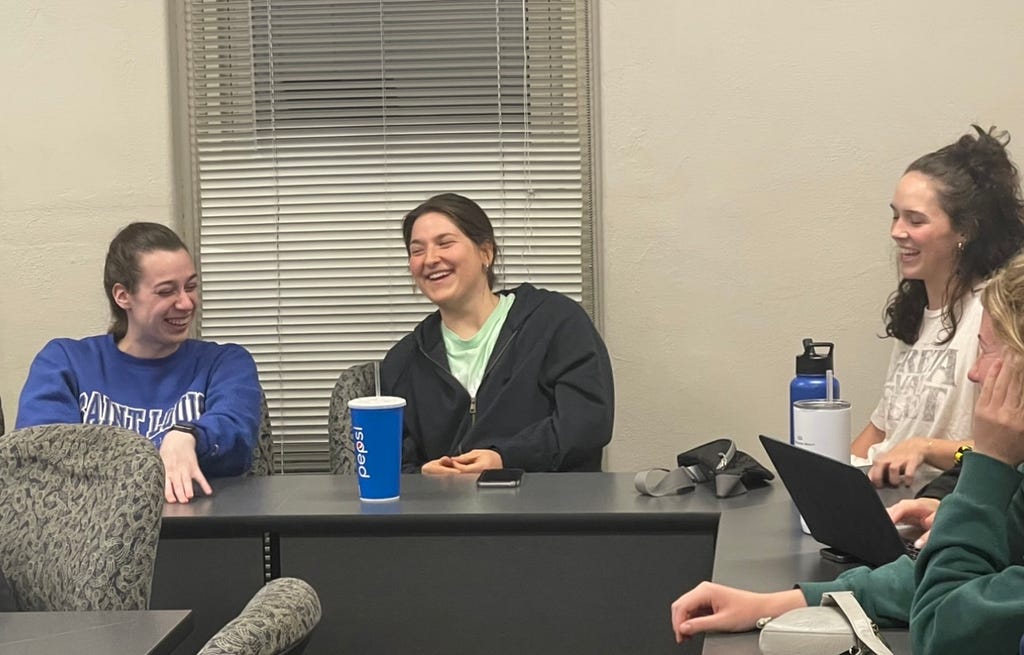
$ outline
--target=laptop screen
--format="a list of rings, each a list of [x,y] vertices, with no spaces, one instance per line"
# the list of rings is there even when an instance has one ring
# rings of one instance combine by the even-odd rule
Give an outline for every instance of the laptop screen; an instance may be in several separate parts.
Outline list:
[[[873,485],[863,472],[849,465],[772,438],[761,435],[760,440],[812,535],[818,541],[874,566],[885,564],[906,553],[905,544]]]

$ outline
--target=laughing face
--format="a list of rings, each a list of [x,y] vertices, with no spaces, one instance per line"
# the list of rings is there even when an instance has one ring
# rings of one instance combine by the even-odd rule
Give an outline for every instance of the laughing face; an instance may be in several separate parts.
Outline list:
[[[950,218],[940,205],[935,182],[932,178],[919,172],[911,171],[902,177],[895,191],[892,203],[893,217],[891,235],[898,247],[902,278],[922,280],[925,284],[929,299],[929,308],[939,309],[945,301],[942,297],[955,268],[958,242],[966,242],[966,236],[955,231]]]
[[[463,233],[448,216],[438,212],[428,212],[416,219],[411,231],[409,246],[409,261],[410,271],[419,289],[436,305],[442,309],[457,309],[465,307],[475,299],[491,293],[484,266],[490,266],[493,256],[493,250],[490,244],[478,245]]]
[[[157,250],[137,255],[140,274],[135,290],[131,293],[120,283],[113,285],[113,296],[118,305],[126,311],[128,324],[126,335],[117,345],[124,352],[141,358],[156,358],[171,355],[187,339],[197,302],[198,279],[190,254],[184,250],[171,251]]]

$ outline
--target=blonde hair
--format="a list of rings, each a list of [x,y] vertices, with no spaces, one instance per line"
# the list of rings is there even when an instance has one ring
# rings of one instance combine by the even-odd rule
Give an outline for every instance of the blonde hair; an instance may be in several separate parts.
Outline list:
[[[1011,352],[1024,360],[1024,294],[1024,251],[1014,256],[1005,267],[998,271],[990,280],[983,291],[981,301],[984,308],[990,316],[995,334]]]

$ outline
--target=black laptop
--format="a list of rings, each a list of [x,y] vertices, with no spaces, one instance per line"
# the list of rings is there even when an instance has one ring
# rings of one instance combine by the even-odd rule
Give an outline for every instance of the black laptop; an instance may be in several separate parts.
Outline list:
[[[869,565],[878,566],[894,560],[904,554],[916,557],[917,551],[910,542],[902,537],[890,518],[874,486],[862,471],[852,466],[772,438],[761,435],[760,440],[812,535],[816,540]]]

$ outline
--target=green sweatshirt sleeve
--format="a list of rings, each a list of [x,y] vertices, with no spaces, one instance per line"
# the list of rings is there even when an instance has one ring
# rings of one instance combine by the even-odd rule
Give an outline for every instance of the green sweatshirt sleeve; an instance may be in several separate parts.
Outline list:
[[[928,542],[918,559],[916,570],[917,588],[911,608],[911,635],[913,652],[940,655],[951,653],[1016,653],[1024,628],[1024,567],[1018,562],[1011,566],[1006,514],[1020,511],[1021,507],[1010,507],[1021,486],[1021,474],[1001,462],[978,453],[970,453],[964,457],[963,470],[955,491],[942,501]]]
[[[806,582],[798,585],[803,593],[808,606],[820,605],[822,593],[836,591],[852,591],[868,616],[881,628],[904,627],[908,624],[909,616],[914,590],[914,563],[905,555],[896,560],[873,570],[867,567],[858,567],[845,572],[833,581],[827,582]]]

